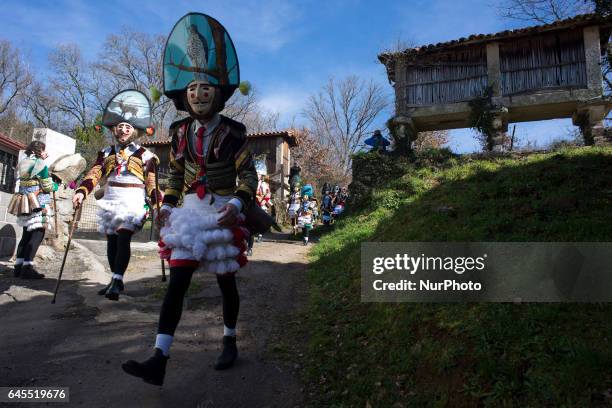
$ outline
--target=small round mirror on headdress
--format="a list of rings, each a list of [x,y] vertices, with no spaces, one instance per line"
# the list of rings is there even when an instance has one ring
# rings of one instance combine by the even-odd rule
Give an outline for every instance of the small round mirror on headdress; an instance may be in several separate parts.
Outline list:
[[[151,105],[146,95],[137,90],[130,89],[121,91],[114,96],[108,103],[103,113],[102,124],[109,129],[121,123],[128,123],[136,129],[143,131],[148,135],[153,133],[151,123]]]
[[[239,63],[234,45],[227,31],[218,21],[207,15],[200,13],[189,13],[180,19],[175,25],[168,38],[164,52],[163,62],[164,84],[164,94],[169,98],[174,100],[178,110],[185,110],[182,101],[182,93],[192,81],[201,81],[220,88],[224,101],[228,100],[240,83]]]

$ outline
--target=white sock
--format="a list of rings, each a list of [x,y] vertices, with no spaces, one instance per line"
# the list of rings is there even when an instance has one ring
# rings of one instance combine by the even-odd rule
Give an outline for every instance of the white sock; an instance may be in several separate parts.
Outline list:
[[[23,264],[26,265],[33,265],[34,262],[32,261],[24,261]]]
[[[15,265],[20,265],[24,263],[24,258],[16,258]]]
[[[123,281],[123,275],[121,275],[113,273],[112,275],[112,279],[116,279],[122,281]]]
[[[228,328],[228,327],[224,325],[224,336],[227,336],[236,337],[236,329],[234,328]]]
[[[306,237],[304,238],[305,242],[308,242],[309,238],[310,237]]]
[[[173,341],[173,337],[172,335],[164,334],[157,334],[156,338],[155,347],[155,348],[159,348],[166,357],[170,356],[169,355],[169,351],[171,347]]]

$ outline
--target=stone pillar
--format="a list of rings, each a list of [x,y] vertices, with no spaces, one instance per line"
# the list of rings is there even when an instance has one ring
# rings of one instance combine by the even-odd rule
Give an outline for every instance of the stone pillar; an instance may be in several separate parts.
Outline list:
[[[412,142],[415,141],[418,136],[418,130],[416,127],[412,118],[404,116],[397,116],[394,120],[398,127],[397,133],[402,137],[403,146],[395,146],[399,151],[406,150],[406,151],[402,153],[409,153],[412,149]]]
[[[508,122],[507,115],[507,110],[503,109],[494,114],[493,124],[494,130],[494,134],[489,137],[491,137],[492,151],[499,152],[504,150],[504,143],[507,139]]]
[[[579,127],[584,141],[584,145],[602,145],[611,144],[610,136],[610,132],[606,131],[604,124],[604,119],[612,107],[612,103],[602,100],[597,103],[584,104],[578,107],[577,111],[573,114],[572,118],[573,124]]]
[[[495,42],[491,43],[487,43],[486,46],[487,64],[488,86],[492,87],[493,93],[492,97],[497,97],[501,96],[501,72],[500,61],[499,44]]]
[[[603,92],[603,80],[601,68],[601,53],[599,29],[599,26],[591,26],[583,28],[583,35],[585,54],[585,60],[587,80],[587,88],[596,91],[600,94]]]

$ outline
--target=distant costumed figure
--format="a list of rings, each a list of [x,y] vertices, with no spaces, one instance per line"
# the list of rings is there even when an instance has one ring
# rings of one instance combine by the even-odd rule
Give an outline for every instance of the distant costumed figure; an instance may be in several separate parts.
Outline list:
[[[336,193],[334,203],[334,213],[336,217],[340,216],[344,211],[345,209],[346,203],[348,199],[348,192],[346,187],[342,187],[338,193]]]
[[[91,194],[103,178],[107,179],[102,195],[96,195],[98,209],[97,213],[98,231],[107,237],[107,257],[112,275],[110,283],[97,293],[111,300],[118,300],[120,294],[124,289],[123,277],[130,261],[131,251],[131,240],[134,233],[143,227],[147,213],[147,200],[150,206],[161,199],[161,192],[155,190],[155,169],[160,161],[152,152],[136,143],[136,139],[145,133],[154,134],[151,125],[151,106],[147,97],[138,90],[124,90],[115,95],[108,103],[103,113],[102,124],[112,133],[115,143],[105,148],[98,153],[97,159],[76,190],[73,199],[74,209],[81,205],[84,199]]]
[[[189,13],[177,22],[168,38],[163,59],[165,95],[172,100],[178,111],[186,111],[190,116],[171,124],[169,132],[171,138],[170,169],[159,220],[163,225],[159,244],[161,257],[169,260],[170,270],[169,284],[161,309],[153,356],[142,362],[131,360],[122,365],[124,371],[149,383],[159,385],[163,384],[167,362],[176,329],[181,316],[184,297],[190,284],[193,273],[198,269],[215,274],[223,298],[223,349],[214,366],[218,370],[230,368],[237,357],[236,329],[239,307],[239,299],[235,274],[247,261],[246,253],[248,236],[245,214],[253,204],[258,181],[253,159],[247,148],[246,129],[244,125],[219,114],[239,85],[239,69],[236,51],[226,29],[215,18],[199,13]]]
[[[298,212],[298,227],[302,229],[303,242],[304,246],[308,244],[310,231],[313,227],[315,219],[315,215],[314,214],[316,206],[316,202],[313,202],[311,198],[313,194],[313,189],[311,185],[307,184],[302,189],[300,193],[302,198]]]
[[[19,177],[19,191],[14,194],[8,207],[8,212],[17,216],[17,224],[22,227],[22,236],[17,248],[16,259],[14,267],[14,276],[26,279],[41,279],[45,276],[34,269],[33,261],[37,251],[44,237],[49,218],[54,215],[50,205],[51,198],[50,193],[57,190],[58,186],[52,179],[45,161],[47,154],[45,144],[39,141],[32,141],[25,150],[26,157],[21,160],[17,166]]]
[[[290,194],[287,206],[287,213],[293,229],[293,233],[296,234],[298,226],[297,223],[298,211],[300,207],[301,201],[300,188],[301,190],[301,178],[300,174],[301,168],[298,166],[294,166],[290,168],[289,185],[290,183]]]
[[[262,173],[258,173],[258,184],[256,192],[255,200],[257,205],[264,211],[269,214],[271,211],[272,205],[271,198],[272,196],[269,184],[266,180],[266,176]],[[255,234],[251,234],[249,239],[247,255],[252,257],[252,250],[255,238]],[[257,235],[257,242],[261,241],[262,237],[261,233]]]
[[[329,183],[325,183],[322,192],[321,211],[321,215],[322,221],[324,225],[328,225],[332,224],[334,220],[333,218],[334,206],[332,192]]]

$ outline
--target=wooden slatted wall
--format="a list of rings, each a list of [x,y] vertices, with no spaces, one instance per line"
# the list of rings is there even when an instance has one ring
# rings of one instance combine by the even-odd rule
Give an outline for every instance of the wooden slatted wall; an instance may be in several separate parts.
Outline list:
[[[581,29],[562,33],[543,35],[516,41],[510,41],[500,44],[500,62],[502,77],[502,95],[510,95],[550,88],[586,88],[587,84],[583,35]]]

